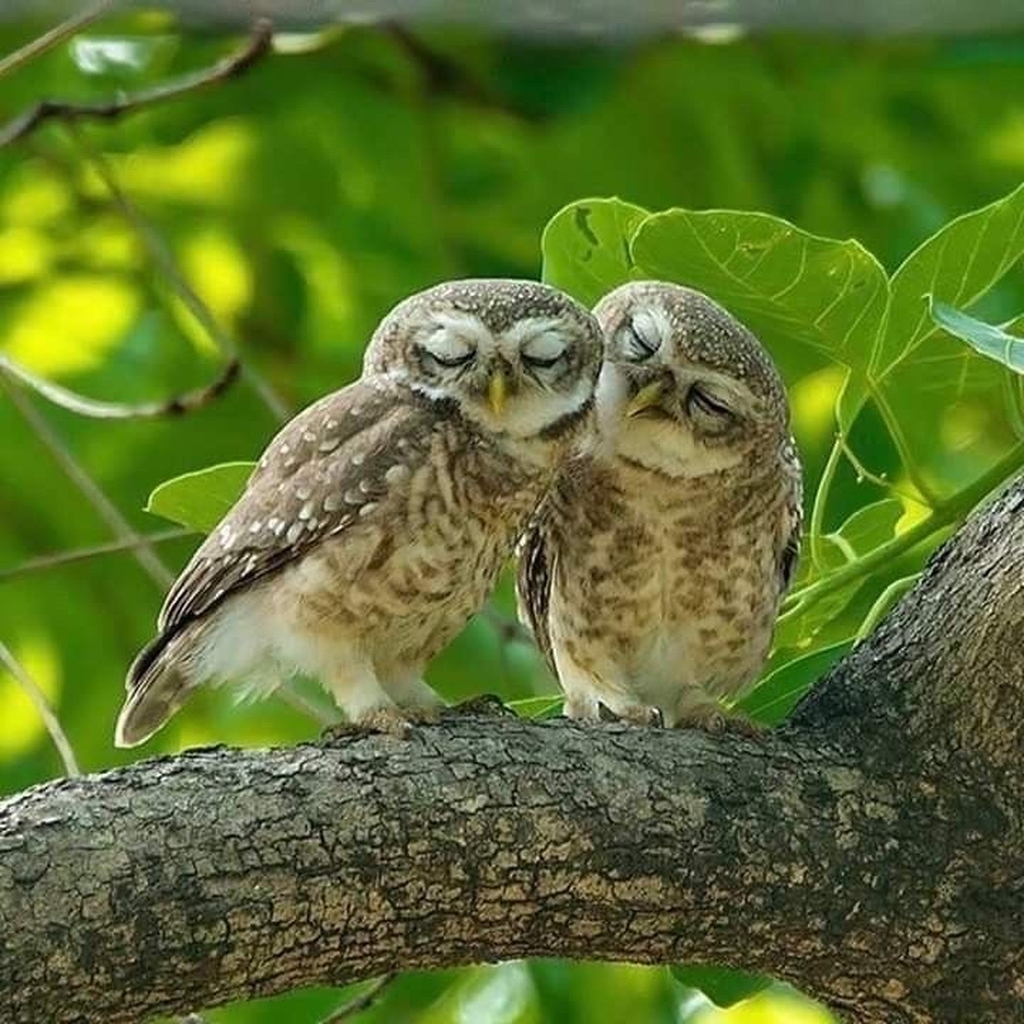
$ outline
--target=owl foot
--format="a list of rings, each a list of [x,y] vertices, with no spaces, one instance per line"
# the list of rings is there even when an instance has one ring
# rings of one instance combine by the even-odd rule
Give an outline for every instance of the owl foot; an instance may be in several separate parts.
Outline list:
[[[715,734],[731,733],[751,737],[763,736],[765,728],[742,712],[727,710],[717,705],[701,705],[685,710],[677,719],[674,728],[692,728]]]
[[[395,705],[385,705],[372,708],[348,722],[340,723],[325,730],[322,735],[329,739],[339,739],[367,733],[381,733],[400,738],[407,738],[411,731],[414,723],[430,721],[436,721],[436,714],[430,718],[428,713],[435,709],[413,708],[402,709]]]
[[[459,703],[451,708],[452,712],[461,715],[488,716],[511,716],[515,717],[515,713],[505,705],[501,698],[494,694],[483,694]]]
[[[603,722],[619,722],[639,727],[645,727],[664,728],[664,719],[661,710],[657,707],[639,704],[624,706],[619,713],[613,712],[607,705],[598,702],[598,719]]]

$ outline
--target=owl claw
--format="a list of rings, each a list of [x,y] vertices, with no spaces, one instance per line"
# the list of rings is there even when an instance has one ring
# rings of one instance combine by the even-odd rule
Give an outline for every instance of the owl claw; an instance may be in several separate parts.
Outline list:
[[[693,707],[680,715],[675,724],[675,728],[692,728],[715,734],[733,733],[750,737],[762,737],[766,731],[764,727],[743,713],[736,711],[728,711],[716,705]]]
[[[598,702],[598,720],[604,722],[619,722],[639,727],[664,728],[664,716],[658,707],[639,704],[625,706],[618,715],[603,703]]]
[[[452,707],[451,711],[460,715],[483,715],[492,716],[497,715],[506,716],[510,715],[515,717],[515,713],[505,705],[501,698],[494,694],[483,694],[459,703]]]

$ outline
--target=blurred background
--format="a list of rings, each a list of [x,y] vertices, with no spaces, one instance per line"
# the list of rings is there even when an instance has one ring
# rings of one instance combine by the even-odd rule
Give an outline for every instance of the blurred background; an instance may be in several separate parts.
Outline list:
[[[95,398],[131,403],[165,398],[210,381],[236,343],[248,374],[200,412],[176,419],[107,421],[79,417],[0,380],[0,638],[53,705],[83,771],[102,770],[140,756],[211,742],[262,745],[312,738],[321,726],[301,709],[278,700],[239,707],[226,692],[201,693],[141,752],[115,751],[111,739],[127,664],[151,632],[166,584],[197,544],[194,536],[166,538],[170,524],[142,511],[153,488],[168,478],[218,462],[254,459],[286,415],[358,375],[363,346],[377,321],[400,298],[445,278],[476,275],[538,277],[543,225],[565,204],[585,196],[615,195],[646,206],[767,210],[818,234],[859,239],[889,269],[951,217],[1008,193],[1024,178],[1024,35],[1009,30],[1011,8],[992,4],[993,21],[893,36],[861,23],[855,35],[765,25],[756,35],[731,22],[665,33],[663,20],[627,37],[510,34],[489,26],[347,26],[316,32],[296,22],[247,74],[110,123],[84,122],[76,134],[50,123],[0,150],[0,351],[36,374]],[[401,977],[360,1020],[518,1024],[616,1021],[819,1024],[828,1017],[779,987],[721,1014],[663,969],[539,962]],[[44,97],[96,102],[208,66],[245,43],[226,26],[181,25],[170,13],[135,12],[99,19],[37,57],[0,72],[0,122],[16,116]],[[556,688],[530,647],[510,633],[512,604],[507,581],[489,617],[481,617],[433,666],[429,679],[451,700],[490,690],[512,700],[552,694]],[[0,667],[0,796],[60,775],[65,769],[25,688]],[[790,380],[795,423],[812,484],[832,442],[836,372],[826,367]],[[345,995],[317,990],[207,1013],[210,1024],[319,1020]],[[26,3],[0,23],[0,60],[50,27],[52,11]],[[842,520],[867,500],[851,474],[837,482],[835,515]],[[175,264],[217,324],[214,335],[190,307],[170,264]],[[108,543],[127,547],[119,553],[89,554]],[[870,421],[862,430],[862,450],[872,450]]]

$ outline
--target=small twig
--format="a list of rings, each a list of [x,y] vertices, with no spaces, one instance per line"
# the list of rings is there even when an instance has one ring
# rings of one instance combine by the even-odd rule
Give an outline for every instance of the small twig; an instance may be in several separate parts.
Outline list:
[[[10,385],[0,373],[0,391],[5,392],[24,419],[47,448],[66,474],[84,495],[99,515],[114,532],[118,540],[133,542],[133,554],[138,562],[159,587],[166,588],[173,582],[174,576],[145,541],[133,528],[73,455],[59,435],[19,389]]]
[[[93,4],[67,19],[4,58],[0,60],[0,76],[7,74],[57,45],[106,14],[114,5],[114,0],[98,0]]]
[[[141,214],[120,186],[109,163],[103,155],[91,145],[75,125],[69,123],[67,127],[96,170],[114,202],[146,247],[152,259],[171,287],[223,356],[230,360],[238,360],[237,348],[232,339],[223,331],[208,307],[180,271],[169,248],[163,239]],[[245,363],[240,371],[280,423],[288,420],[290,413],[287,406],[264,377]]]
[[[177,416],[197,410],[209,404],[226,392],[239,377],[240,363],[236,358],[229,361],[212,382],[204,387],[161,401],[133,404],[118,403],[90,399],[34,374],[19,365],[0,352],[0,370],[38,393],[52,403],[82,416],[103,419],[126,419]]]
[[[339,1007],[319,1023],[322,1024],[338,1024],[343,1021],[347,1021],[372,1006],[380,997],[388,985],[398,976],[393,972],[382,976],[371,983],[362,993]]]
[[[339,720],[337,715],[332,715],[299,691],[290,681],[274,690],[274,696],[289,706],[311,718],[322,726],[327,727],[337,725]]]
[[[61,758],[67,775],[73,777],[81,774],[73,749],[64,731],[45,694],[5,644],[0,640],[0,662],[21,687],[38,712]]]
[[[244,46],[212,66],[190,73],[170,82],[136,92],[123,94],[99,103],[79,103],[57,100],[44,100],[13,119],[0,129],[0,149],[30,134],[48,119],[59,118],[68,122],[86,119],[113,120],[125,114],[178,98],[182,95],[220,83],[247,71],[271,50],[273,33],[271,21],[259,18],[254,24],[249,37]]]
[[[18,577],[106,555],[131,551],[141,547],[159,544],[190,536],[195,532],[187,528],[181,527],[134,537],[116,540],[83,548],[30,558],[15,566],[0,569],[0,583]]]
[[[859,482],[865,481],[887,490],[909,502],[920,505],[927,505],[925,499],[919,494],[909,492],[899,487],[885,475],[877,474],[867,468],[853,450],[844,435],[840,435],[839,442],[843,453],[853,468]]]

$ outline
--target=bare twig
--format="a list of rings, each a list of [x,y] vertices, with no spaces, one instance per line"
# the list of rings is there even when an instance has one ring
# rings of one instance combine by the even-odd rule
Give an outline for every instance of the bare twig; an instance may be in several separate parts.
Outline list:
[[[224,357],[235,361],[238,357],[236,344],[220,326],[206,304],[180,271],[169,248],[161,236],[143,216],[120,186],[109,163],[100,151],[93,147],[75,125],[69,123],[68,127],[80,147],[91,162],[121,213],[131,225],[147,249],[151,258],[170,286]],[[279,422],[289,419],[290,412],[287,406],[264,377],[246,363],[240,371]]]
[[[0,569],[0,583],[18,577],[106,555],[132,551],[140,547],[159,544],[183,538],[192,535],[194,531],[184,527],[180,527],[77,549],[30,558],[12,567]]]
[[[19,49],[0,60],[0,76],[7,74],[62,42],[106,14],[114,5],[114,0],[98,0],[78,13],[73,15]]]
[[[121,94],[100,103],[79,103],[57,100],[43,100],[10,121],[0,129],[0,148],[10,144],[29,135],[48,119],[59,118],[69,122],[85,119],[113,120],[125,114],[175,99],[185,94],[221,83],[247,71],[271,50],[273,33],[271,21],[259,18],[254,24],[251,33],[244,46],[212,66],[190,73],[170,82],[136,92]]]
[[[63,762],[66,774],[73,777],[81,774],[73,749],[63,729],[46,696],[27,671],[4,643],[0,640],[0,662],[21,687],[38,712]]]
[[[174,416],[192,412],[209,404],[225,393],[239,376],[240,364],[237,359],[231,359],[211,383],[205,386],[165,400],[134,404],[119,403],[95,400],[81,395],[34,374],[19,365],[0,352],[0,371],[29,387],[51,402],[74,413],[91,418],[108,419],[126,419]]]
[[[397,974],[393,972],[384,975],[372,982],[362,993],[343,1004],[320,1022],[320,1024],[339,1024],[352,1018],[372,1006],[380,997],[388,985],[396,978]]]
[[[150,545],[137,533],[107,496],[80,464],[54,429],[18,388],[12,386],[0,374],[0,390],[5,392],[24,419],[47,448],[64,471],[114,533],[118,540],[130,542],[134,557],[159,587],[166,588],[173,582],[174,575],[160,559]]]
[[[310,700],[295,687],[294,683],[288,681],[274,690],[273,695],[286,704],[309,717],[323,726],[327,727],[336,725],[339,720],[338,716],[330,714],[317,704]]]

